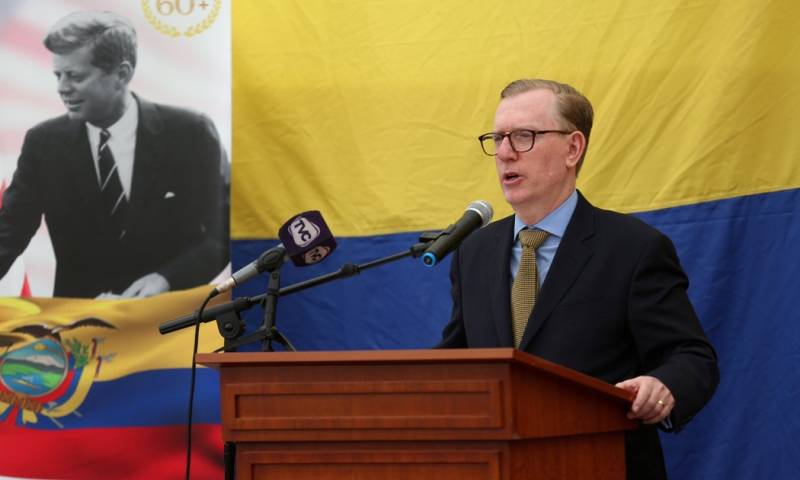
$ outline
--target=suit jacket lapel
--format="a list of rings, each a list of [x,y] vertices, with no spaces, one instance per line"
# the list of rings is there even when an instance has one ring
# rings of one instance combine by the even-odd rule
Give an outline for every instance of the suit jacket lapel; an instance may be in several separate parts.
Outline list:
[[[594,234],[594,215],[593,208],[579,192],[578,203],[559,246],[547,276],[538,296],[537,301],[528,323],[519,348],[523,351],[578,277],[592,255],[592,249],[586,244],[586,240]]]
[[[137,101],[139,113],[132,180],[130,196],[130,207],[127,222],[129,228],[137,223],[138,219],[145,214],[147,202],[151,199],[149,193],[155,189],[160,180],[158,175],[159,165],[162,161],[160,153],[158,137],[163,127],[163,122],[154,104],[146,101],[134,95]]]
[[[494,258],[490,258],[490,301],[492,316],[499,342],[499,347],[513,347],[513,341],[511,327],[510,304],[510,285],[511,277],[509,269],[510,264],[511,248],[513,241],[513,215],[500,221],[494,237],[495,245],[491,249]]]
[[[85,216],[92,212],[96,215],[102,214],[100,188],[85,124],[79,121],[67,121],[64,125],[63,133],[64,147],[60,149],[61,153],[57,162],[57,171],[62,172],[65,183],[79,197],[81,206],[88,209],[82,210]]]

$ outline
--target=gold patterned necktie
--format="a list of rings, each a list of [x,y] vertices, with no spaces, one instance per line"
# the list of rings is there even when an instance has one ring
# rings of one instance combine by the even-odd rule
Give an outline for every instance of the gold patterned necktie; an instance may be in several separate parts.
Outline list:
[[[536,260],[536,251],[548,236],[548,232],[540,230],[522,230],[519,234],[519,238],[522,245],[522,257],[512,289],[511,296],[512,323],[514,347],[518,349],[530,315],[535,304],[539,288],[538,275]]]

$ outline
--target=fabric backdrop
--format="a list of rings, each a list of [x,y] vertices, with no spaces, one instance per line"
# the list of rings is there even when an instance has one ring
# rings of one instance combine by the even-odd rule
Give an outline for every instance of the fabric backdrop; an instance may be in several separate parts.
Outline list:
[[[233,167],[232,225],[234,269],[246,264],[275,242],[279,226],[297,212],[320,209],[339,242],[338,249],[323,263],[302,270],[288,264],[283,270],[283,285],[335,270],[344,262],[363,262],[408,249],[421,231],[440,229],[457,219],[470,200],[485,199],[495,205],[495,219],[510,213],[498,188],[492,159],[482,154],[476,136],[490,130],[499,92],[509,81],[522,77],[554,78],[575,85],[593,101],[597,121],[578,187],[598,206],[634,213],[670,235],[691,280],[690,293],[710,339],[718,350],[722,379],[714,399],[681,434],[663,436],[668,465],[674,479],[797,478],[800,474],[800,417],[794,413],[800,398],[800,319],[798,314],[800,219],[800,119],[800,38],[797,34],[800,4],[790,1],[528,1],[488,2],[478,1],[298,0],[266,2],[236,2],[233,6]],[[448,261],[432,269],[407,259],[279,300],[277,325],[300,350],[425,348],[435,344],[450,312]],[[239,290],[238,295],[262,293],[266,279]],[[260,322],[260,312],[249,313],[252,326]]]

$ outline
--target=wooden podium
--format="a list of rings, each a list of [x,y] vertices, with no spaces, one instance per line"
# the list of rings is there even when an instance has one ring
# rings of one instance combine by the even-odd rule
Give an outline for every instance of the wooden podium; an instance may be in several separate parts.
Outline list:
[[[624,430],[637,428],[636,423],[625,418],[633,395],[603,382],[514,349],[461,349],[448,350],[240,353],[198,354],[197,362],[220,369],[223,440],[236,443],[236,479],[288,479],[463,480],[482,479],[625,479]]]

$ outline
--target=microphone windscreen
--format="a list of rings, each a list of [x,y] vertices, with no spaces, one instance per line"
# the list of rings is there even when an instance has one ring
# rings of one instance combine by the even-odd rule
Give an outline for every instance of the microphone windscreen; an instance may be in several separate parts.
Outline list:
[[[319,262],[328,256],[337,247],[336,242],[330,230],[319,211],[307,211],[294,216],[279,229],[279,238],[286,249],[286,253],[296,266],[308,266]]]
[[[469,204],[466,210],[476,212],[481,218],[481,227],[486,226],[491,220],[493,216],[493,209],[489,202],[482,200],[476,200]]]

